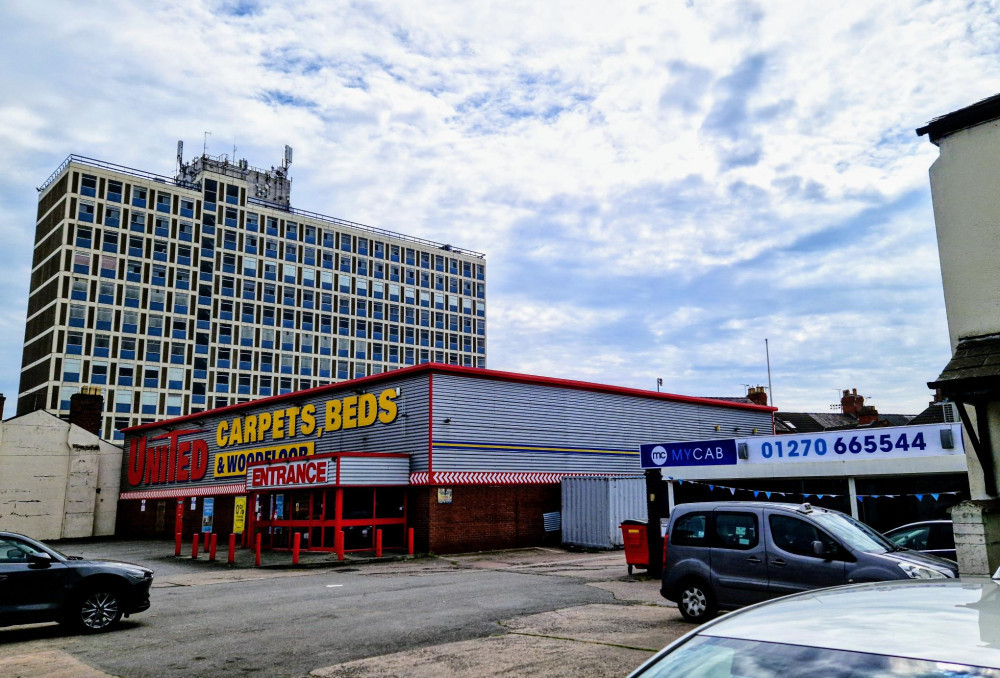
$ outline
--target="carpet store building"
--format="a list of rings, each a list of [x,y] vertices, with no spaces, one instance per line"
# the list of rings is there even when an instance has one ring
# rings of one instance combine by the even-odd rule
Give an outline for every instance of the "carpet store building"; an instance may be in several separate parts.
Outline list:
[[[210,530],[227,535],[246,511],[246,534],[261,533],[266,547],[287,548],[295,531],[301,533],[303,548],[333,551],[337,532],[343,530],[346,550],[372,550],[376,528],[382,531],[383,549],[405,548],[406,528],[414,527],[416,550],[443,553],[535,545],[546,539],[542,514],[560,511],[560,480],[566,475],[640,475],[639,446],[652,440],[700,440],[718,430],[764,435],[773,432],[772,407],[439,364],[427,364],[126,429],[118,530],[120,536],[164,536]]]

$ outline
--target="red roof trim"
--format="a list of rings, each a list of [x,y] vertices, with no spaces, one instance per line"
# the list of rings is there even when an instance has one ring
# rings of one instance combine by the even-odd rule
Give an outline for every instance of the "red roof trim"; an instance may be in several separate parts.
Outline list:
[[[734,409],[741,409],[774,413],[777,407],[717,400],[709,398],[689,396],[557,378],[435,363],[426,363],[356,379],[344,381],[287,394],[272,396],[202,412],[123,429],[126,434],[161,427],[168,423],[174,425],[187,421],[283,402],[297,400],[324,393],[353,389],[366,385],[379,383],[422,374],[444,373],[483,379],[549,386],[579,390],[622,395]]]

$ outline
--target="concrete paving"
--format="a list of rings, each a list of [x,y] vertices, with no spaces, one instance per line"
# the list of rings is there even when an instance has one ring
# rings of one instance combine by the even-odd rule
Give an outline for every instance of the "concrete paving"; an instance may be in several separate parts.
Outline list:
[[[432,557],[402,557],[395,555],[376,560],[371,553],[351,555],[341,564],[330,554],[303,554],[303,563],[293,567],[288,552],[263,552],[262,567],[254,567],[252,550],[239,551],[236,564],[226,565],[224,551],[215,562],[190,558],[190,541],[180,557],[174,557],[173,544],[161,541],[89,540],[55,545],[66,554],[125,560],[152,567],[156,572],[154,586],[163,590],[207,586],[228,597],[221,584],[306,577],[327,572],[335,576],[363,576],[367,581],[382,578],[424,578],[429,581],[481,571],[564,578],[612,594],[614,602],[576,605],[538,613],[499,618],[495,633],[481,638],[428,645],[426,639],[416,647],[330,665],[315,663],[310,675],[339,677],[430,676],[618,676],[627,674],[657,650],[694,627],[683,622],[675,607],[659,596],[659,582],[640,574],[628,576],[623,552],[576,552],[558,548],[538,548]],[[65,652],[86,647],[85,639],[50,642],[44,632],[34,641],[7,646],[14,654],[0,659],[0,678],[57,675],[96,678],[108,675],[85,664],[86,654]],[[150,611],[147,623],[152,622],[156,611]]]

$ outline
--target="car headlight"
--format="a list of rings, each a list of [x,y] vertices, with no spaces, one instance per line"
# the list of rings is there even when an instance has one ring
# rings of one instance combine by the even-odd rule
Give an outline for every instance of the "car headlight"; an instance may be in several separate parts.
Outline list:
[[[898,562],[898,566],[906,573],[909,578],[920,579],[928,579],[947,578],[947,575],[940,571],[914,563],[906,562]]]
[[[148,570],[141,569],[135,568],[126,568],[122,571],[130,578],[138,580],[142,580],[147,578],[151,578],[152,573]]]

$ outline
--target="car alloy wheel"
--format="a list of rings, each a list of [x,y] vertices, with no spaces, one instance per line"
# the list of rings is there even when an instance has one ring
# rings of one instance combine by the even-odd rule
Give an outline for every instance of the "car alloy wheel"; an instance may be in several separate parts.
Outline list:
[[[699,587],[690,587],[683,592],[681,602],[684,607],[686,612],[692,617],[698,617],[702,616],[707,608],[707,601],[704,593]]]
[[[113,592],[97,590],[89,593],[85,596],[80,604],[78,618],[84,630],[94,632],[104,631],[114,625],[120,618],[122,614],[118,597]]]

